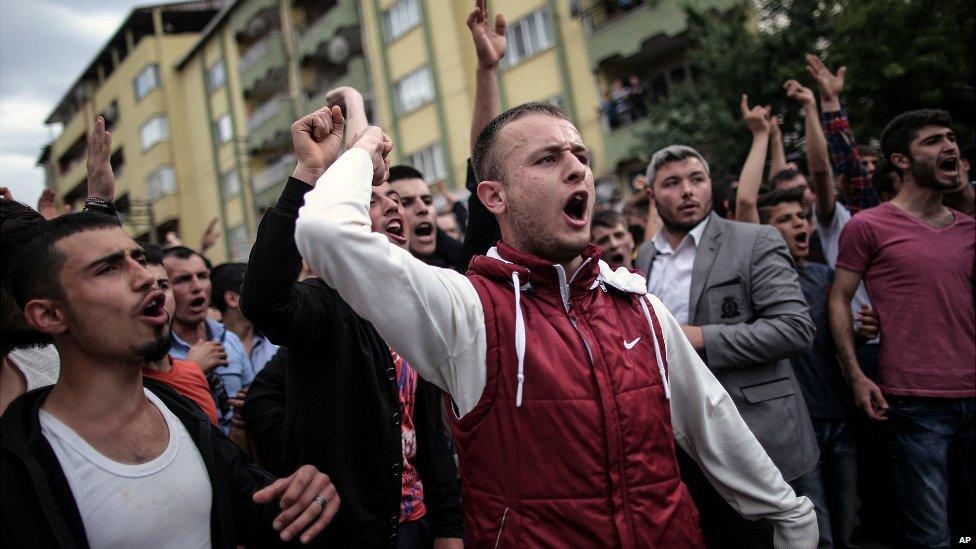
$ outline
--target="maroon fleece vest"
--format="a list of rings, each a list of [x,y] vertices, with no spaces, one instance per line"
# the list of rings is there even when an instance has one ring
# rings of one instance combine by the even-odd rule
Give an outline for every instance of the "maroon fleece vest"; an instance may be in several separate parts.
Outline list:
[[[590,259],[568,286],[568,311],[556,267],[499,243],[498,253],[511,264],[484,256],[473,259],[468,275],[484,306],[487,341],[487,384],[476,408],[453,424],[461,468],[466,540],[474,547],[700,547],[702,543],[697,512],[677,468],[669,408],[655,354],[654,337],[665,355],[662,332],[651,306],[653,333],[639,303],[640,297],[597,282],[599,249],[590,246],[583,255]],[[512,272],[519,273],[521,307],[526,331],[522,406],[516,406],[518,362],[515,341],[515,299]]]

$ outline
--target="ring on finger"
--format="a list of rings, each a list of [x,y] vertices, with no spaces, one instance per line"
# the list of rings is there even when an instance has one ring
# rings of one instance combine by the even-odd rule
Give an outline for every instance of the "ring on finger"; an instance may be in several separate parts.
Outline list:
[[[328,500],[321,495],[316,495],[313,499],[313,501],[317,503],[324,509],[326,505]]]

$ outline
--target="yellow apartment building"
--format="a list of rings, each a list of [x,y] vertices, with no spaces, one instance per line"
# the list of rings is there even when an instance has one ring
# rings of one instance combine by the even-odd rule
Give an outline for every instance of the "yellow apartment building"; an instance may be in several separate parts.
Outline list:
[[[611,127],[602,109],[604,94],[610,90],[613,80],[636,75],[644,82],[649,104],[666,96],[669,87],[693,79],[693,72],[686,55],[691,46],[682,5],[722,10],[732,6],[733,0],[488,0],[490,20],[499,12],[507,18],[507,54],[500,70],[499,94],[502,110],[527,101],[548,101],[563,108],[581,131],[583,139],[591,149],[598,194],[609,197],[614,187],[626,181],[646,155],[638,151],[640,131],[647,125],[646,118]],[[465,21],[474,3],[470,0],[359,0],[378,118],[396,142],[395,161],[409,163],[421,170],[430,181],[447,181],[450,186],[463,186],[469,146],[468,138],[474,97],[475,53]]]
[[[176,231],[188,245],[196,246],[209,219],[218,218],[222,236],[208,255],[216,262],[246,260],[259,217],[276,199],[295,163],[288,129],[297,116],[323,106],[325,91],[344,84],[363,90],[372,120],[385,128],[395,140],[394,161],[418,167],[428,178],[457,188],[464,184],[474,92],[475,53],[465,21],[474,0],[205,0],[136,7],[61,100],[45,123],[62,125],[63,131],[40,153],[49,186],[76,207],[84,201],[87,136],[98,113],[104,115],[113,134],[112,163],[117,173],[117,205],[128,231],[141,240],[160,241],[167,231]],[[681,5],[724,11],[736,0],[531,0],[488,0],[490,14],[503,13],[507,21],[508,51],[500,69],[499,94],[502,109],[535,99],[563,106],[591,149],[599,197],[606,199],[641,169],[650,151],[640,150],[640,134],[649,122],[646,117],[610,123],[604,98],[616,79],[640,78],[649,104],[662,99],[674,85],[694,81],[695,72],[686,55],[692,46]]]
[[[127,230],[135,237],[155,240],[168,230],[183,230],[179,222],[198,207],[177,191],[193,187],[194,168],[181,160],[188,156],[189,138],[195,131],[197,122],[184,116],[187,109],[175,63],[194,42],[200,31],[217,11],[217,2],[197,1],[168,4],[134,9],[61,100],[45,122],[62,125],[62,132],[43,150],[40,162],[46,165],[47,185],[77,209],[86,197],[86,159],[87,139],[97,115],[102,114],[113,137],[112,161],[117,181],[116,204]]]
[[[135,9],[47,119],[48,124],[63,124],[63,132],[43,150],[39,162],[45,166],[49,186],[77,208],[86,198],[85,163],[88,135],[97,114],[105,115],[113,136],[113,163],[117,176],[117,205],[131,235],[146,241],[161,241],[167,231],[176,231],[188,246],[196,246],[209,219],[218,218],[222,236],[208,254],[215,263],[231,260],[246,261],[261,212],[274,203],[295,162],[288,129],[298,114],[323,104],[326,90],[343,85],[369,90],[356,4],[353,0],[217,0],[166,4]]]

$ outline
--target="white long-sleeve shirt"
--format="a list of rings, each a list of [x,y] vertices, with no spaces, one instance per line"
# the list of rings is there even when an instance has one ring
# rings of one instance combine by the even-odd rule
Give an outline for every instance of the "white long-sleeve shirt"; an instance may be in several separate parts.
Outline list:
[[[384,234],[372,232],[368,209],[371,191],[372,165],[368,153],[355,147],[341,155],[306,196],[297,221],[296,243],[304,259],[359,315],[371,322],[383,338],[415,367],[419,374],[451,395],[460,417],[471,411],[481,398],[487,378],[487,342],[483,306],[470,280],[455,271],[428,266],[405,250],[389,243]],[[662,326],[669,369],[671,421],[676,441],[698,464],[722,497],[744,517],[751,519],[767,518],[774,526],[776,548],[801,548],[817,546],[818,532],[813,506],[806,497],[797,497],[740,416],[729,395],[704,364],[684,336],[679,324],[656,297],[649,297]]]

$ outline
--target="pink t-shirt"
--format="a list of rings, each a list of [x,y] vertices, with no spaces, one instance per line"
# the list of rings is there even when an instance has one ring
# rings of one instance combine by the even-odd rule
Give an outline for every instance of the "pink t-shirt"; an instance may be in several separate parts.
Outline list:
[[[855,214],[842,233],[837,267],[862,274],[881,323],[881,343],[879,363],[880,387],[885,393],[904,396],[959,398],[976,397],[976,310],[974,306],[974,266],[976,262],[976,221],[954,209],[955,221],[942,229],[932,227],[913,217],[890,202]]]

